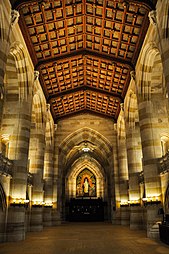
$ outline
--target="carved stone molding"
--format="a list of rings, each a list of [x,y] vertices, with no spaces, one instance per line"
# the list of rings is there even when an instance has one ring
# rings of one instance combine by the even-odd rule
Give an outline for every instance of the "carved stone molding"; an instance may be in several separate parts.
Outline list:
[[[19,17],[20,15],[18,11],[16,10],[12,10],[11,13],[11,25],[13,26],[18,23]]]
[[[38,80],[39,78],[39,71],[36,71],[35,69],[34,74],[34,81]]]
[[[149,15],[148,13],[150,23],[155,26],[157,25],[157,19],[156,10],[153,10],[149,12]]]

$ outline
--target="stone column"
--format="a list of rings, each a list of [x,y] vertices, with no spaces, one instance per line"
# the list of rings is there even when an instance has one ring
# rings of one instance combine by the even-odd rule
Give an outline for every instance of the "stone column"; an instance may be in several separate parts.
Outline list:
[[[8,212],[7,238],[7,241],[16,241],[25,239],[25,230],[24,226],[25,218],[25,209],[24,204],[25,206],[24,200],[26,200],[27,178],[27,167],[29,146],[30,126],[30,111],[31,105],[27,102],[20,102],[18,106],[19,108],[19,114],[13,114],[12,118],[10,113],[9,115],[4,113],[4,119],[2,123],[2,133],[6,128],[6,124],[10,119],[10,124],[13,124],[14,129],[12,134],[11,134],[9,139],[8,158],[14,161],[13,177],[11,182],[10,205]],[[17,204],[19,200],[21,200],[21,204]],[[7,129],[11,128],[9,125]]]
[[[121,225],[129,225],[129,210],[128,199],[129,201],[128,192],[128,168],[127,161],[126,142],[126,137],[124,121],[124,104],[121,104],[121,111],[120,113],[121,121],[118,125],[118,143],[117,141],[118,147],[118,152],[119,172],[119,176],[120,196],[120,201],[121,219]]]
[[[42,231],[43,227],[43,220],[44,188],[43,174],[44,168],[44,162],[45,140],[45,123],[41,122],[35,122],[34,124],[33,122],[33,127],[31,130],[30,140],[29,157],[30,163],[29,168],[29,172],[34,175],[33,176],[33,182],[31,206],[31,210],[30,229],[32,231]],[[36,82],[37,81],[39,76],[39,72],[35,71],[34,74],[34,82]],[[40,113],[43,114],[43,112]]]
[[[54,226],[59,224],[61,223],[60,204],[58,206],[59,192],[58,194],[59,184],[60,184],[59,181],[58,171],[59,163],[58,159],[59,153],[59,149],[57,143],[57,134],[56,136],[57,130],[57,124],[55,124],[54,127],[54,141],[55,145],[54,150],[54,168],[53,185],[53,202],[52,219],[52,223]]]
[[[156,113],[153,110],[153,103],[150,101],[143,101],[139,103],[140,130],[141,134],[143,154],[143,169],[144,173],[145,185],[146,198],[149,199],[157,198],[157,199],[161,200],[161,192],[160,177],[158,171],[158,164],[156,159],[160,157],[159,150],[161,153],[160,143],[160,139],[158,136],[158,129],[159,125]],[[159,233],[158,230],[150,230],[155,226],[158,212],[158,205],[151,206],[147,206],[147,233],[148,237],[154,238],[158,237]]]
[[[112,224],[120,224],[121,219],[120,216],[120,196],[119,179],[119,170],[118,155],[117,138],[117,124],[114,124],[114,140],[113,145],[114,143],[113,150],[113,161],[112,170],[113,168],[111,175],[112,175],[111,179],[112,178],[111,186],[112,190],[111,197],[111,216]],[[113,192],[113,187],[115,190],[115,193],[113,193]],[[115,188],[114,187],[115,185]]]
[[[136,125],[134,129],[128,126],[127,129],[127,141],[126,139],[127,147],[127,157],[128,161],[129,179],[129,192],[130,212],[130,228],[133,229],[142,229],[142,212],[140,196],[139,178],[139,174],[142,170],[142,155],[141,144],[139,127],[137,126]]]
[[[1,21],[0,28],[0,72],[0,123],[1,123],[4,99],[4,78],[6,65],[9,52],[10,48],[10,38],[12,30],[12,29],[18,22],[19,16],[19,12],[16,10],[12,10],[11,13],[9,13],[7,12],[11,9],[10,8],[9,6],[6,6],[6,2],[2,1],[2,3],[0,3],[0,15],[2,22]],[[5,19],[5,22],[2,21],[4,21]]]
[[[52,216],[53,198],[53,179],[54,153],[54,147],[53,132],[52,134],[53,129],[47,129],[46,127],[46,143],[44,161],[44,202],[43,221],[43,225],[46,226],[51,226],[52,224]],[[50,110],[50,104],[47,104],[47,115]],[[50,122],[48,123],[50,126]],[[50,119],[48,120],[49,122],[50,120]]]

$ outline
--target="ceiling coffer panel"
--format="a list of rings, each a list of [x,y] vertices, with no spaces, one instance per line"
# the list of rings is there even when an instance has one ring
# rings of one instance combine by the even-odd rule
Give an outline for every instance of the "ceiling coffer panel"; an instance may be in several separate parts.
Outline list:
[[[55,0],[33,1],[30,0],[26,1],[11,1],[17,6],[20,13],[20,18],[19,23],[24,37],[34,64],[40,72],[40,81],[46,96],[47,100],[51,105],[54,118],[56,121],[62,117],[71,114],[87,110],[94,113],[98,113],[116,120],[119,112],[119,105],[124,99],[130,80],[130,72],[136,63],[143,40],[149,24],[148,15],[153,6],[153,1],[143,1],[103,0]]]

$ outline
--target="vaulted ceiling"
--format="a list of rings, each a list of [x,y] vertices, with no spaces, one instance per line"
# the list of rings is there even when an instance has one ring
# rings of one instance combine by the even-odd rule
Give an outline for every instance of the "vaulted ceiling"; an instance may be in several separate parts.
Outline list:
[[[55,122],[64,117],[77,113],[82,113],[87,111],[111,118],[116,122],[120,109],[120,105],[124,100],[125,96],[130,80],[130,71],[134,70],[137,60],[149,23],[148,14],[154,7],[156,0],[141,1],[137,0],[130,1],[118,0],[45,0],[41,1],[27,0],[23,1],[11,0],[12,7],[19,10],[20,15],[19,24],[36,70],[40,71],[40,82],[46,97],[47,101],[51,105],[51,109]]]

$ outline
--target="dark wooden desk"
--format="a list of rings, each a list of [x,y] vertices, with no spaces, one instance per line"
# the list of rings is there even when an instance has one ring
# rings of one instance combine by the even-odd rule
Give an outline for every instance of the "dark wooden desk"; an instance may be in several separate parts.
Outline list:
[[[165,243],[169,245],[169,225],[164,224],[160,224],[159,226],[160,240]]]
[[[67,205],[68,209],[67,218],[69,221],[103,221],[104,219],[104,209],[105,203],[100,199],[72,199]]]

